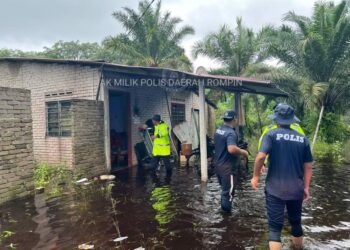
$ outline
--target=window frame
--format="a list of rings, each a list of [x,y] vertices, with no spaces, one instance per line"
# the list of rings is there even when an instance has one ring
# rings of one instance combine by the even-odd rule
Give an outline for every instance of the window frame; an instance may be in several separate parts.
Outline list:
[[[72,101],[70,100],[59,100],[55,101],[49,101],[45,102],[45,107],[46,127],[46,137],[71,137],[72,135]],[[69,117],[67,118],[62,118],[62,111],[67,107],[68,107]],[[49,118],[49,114],[57,114],[57,122],[51,122]],[[55,104],[58,106],[54,108],[57,109],[57,112],[49,112],[50,106],[50,105]],[[54,132],[50,131],[52,124],[57,124],[56,129],[57,127],[57,132]],[[68,126],[68,129],[62,129],[67,126],[66,124],[62,125],[62,123],[68,121],[69,121]],[[68,105],[65,104],[70,104]]]
[[[175,126],[181,123],[186,122],[186,105],[185,103],[177,102],[171,102],[171,119],[173,126]],[[174,110],[173,107],[176,106],[181,106],[183,109],[183,114],[174,114]],[[179,119],[180,116],[183,119]],[[174,119],[175,118],[177,119]]]

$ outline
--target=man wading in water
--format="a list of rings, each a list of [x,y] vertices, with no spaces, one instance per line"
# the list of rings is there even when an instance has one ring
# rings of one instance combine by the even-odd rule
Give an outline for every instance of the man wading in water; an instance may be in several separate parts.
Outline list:
[[[312,156],[308,139],[305,136],[290,128],[290,124],[301,121],[294,115],[294,109],[286,104],[278,104],[274,110],[274,114],[269,116],[278,126],[266,133],[262,140],[261,146],[255,160],[254,172],[251,184],[255,190],[258,186],[260,173],[265,160],[266,156],[269,155],[265,192],[266,196],[266,204],[269,228],[269,245],[272,250],[278,250],[282,248],[281,239],[281,233],[284,222],[284,215],[285,207],[287,207],[288,218],[292,228],[293,244],[295,248],[301,248],[303,243],[303,232],[301,224],[302,203],[309,198],[309,189],[312,173]]]
[[[234,188],[236,184],[236,178],[238,167],[240,162],[239,155],[243,155],[248,158],[248,151],[241,149],[237,146],[238,138],[236,131],[233,129],[237,124],[236,113],[232,110],[227,110],[223,116],[224,124],[216,130],[214,139],[215,143],[215,171],[217,175],[222,189],[221,198],[221,206],[222,210],[226,212],[230,212],[231,210],[232,199],[234,194]]]

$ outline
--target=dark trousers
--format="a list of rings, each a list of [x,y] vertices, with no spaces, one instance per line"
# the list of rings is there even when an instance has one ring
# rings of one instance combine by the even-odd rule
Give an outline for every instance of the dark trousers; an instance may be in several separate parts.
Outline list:
[[[269,194],[270,193],[265,192],[266,196],[266,205],[268,218],[269,230],[269,241],[281,242],[281,232],[283,227],[284,221],[284,215],[285,207],[287,208],[288,218],[290,224],[292,228],[292,232],[291,232],[294,237],[299,237],[303,236],[303,231],[301,226],[301,222],[302,206],[303,200],[283,200],[279,198]]]
[[[236,177],[232,172],[232,167],[222,166],[216,166],[215,169],[216,175],[217,173],[218,180],[222,190],[221,195],[221,206],[222,210],[226,212],[230,212],[232,207],[232,202],[237,182]]]
[[[152,161],[152,168],[153,174],[155,174],[159,164],[160,160],[162,160],[165,166],[167,175],[169,178],[172,174],[172,167],[170,163],[170,156],[153,156]]]

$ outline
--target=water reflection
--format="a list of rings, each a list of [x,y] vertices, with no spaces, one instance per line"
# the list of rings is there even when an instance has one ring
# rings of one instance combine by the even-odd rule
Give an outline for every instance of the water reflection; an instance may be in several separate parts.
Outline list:
[[[151,193],[151,200],[153,209],[156,211],[155,220],[159,223],[160,227],[159,230],[163,233],[166,229],[164,226],[172,221],[176,215],[176,207],[172,199],[171,191],[170,186],[166,185],[159,187],[155,187],[153,191]]]
[[[2,240],[0,250],[13,243],[19,249],[76,249],[79,244],[86,243],[95,245],[95,249],[113,249],[117,248],[134,249],[142,246],[147,249],[267,249],[267,226],[263,187],[257,192],[251,190],[248,178],[240,183],[234,199],[234,213],[228,216],[220,213],[220,187],[214,175],[207,184],[202,184],[196,168],[177,167],[174,171],[170,184],[164,181],[155,182],[147,172],[137,168],[118,174],[116,181],[111,183],[97,182],[85,186],[81,185],[64,191],[59,197],[48,197],[38,196],[9,203],[0,207],[1,231],[8,230],[16,233],[10,237]],[[312,198],[305,206],[302,217],[306,236],[305,243],[307,249],[345,249],[350,247],[350,182],[348,176],[350,166],[333,167],[325,165],[315,167],[315,174],[311,190]],[[290,235],[285,230],[283,240],[286,250],[290,245]],[[129,238],[116,245],[112,240],[125,235]]]
[[[57,246],[58,236],[54,231],[50,225],[50,219],[48,216],[48,209],[44,195],[45,194],[37,194],[34,199],[34,203],[35,205],[36,211],[38,214],[33,219],[33,221],[37,223],[37,227],[34,232],[40,236],[38,243],[33,247],[34,250],[57,249]]]

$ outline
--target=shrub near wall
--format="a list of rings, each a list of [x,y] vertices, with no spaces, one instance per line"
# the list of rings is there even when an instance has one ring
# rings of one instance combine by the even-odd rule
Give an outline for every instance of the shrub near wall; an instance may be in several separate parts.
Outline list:
[[[33,155],[32,132],[31,106],[30,99],[30,91],[21,89],[13,89],[0,87],[0,203],[1,203],[14,198],[24,196],[30,193],[33,189]]]

